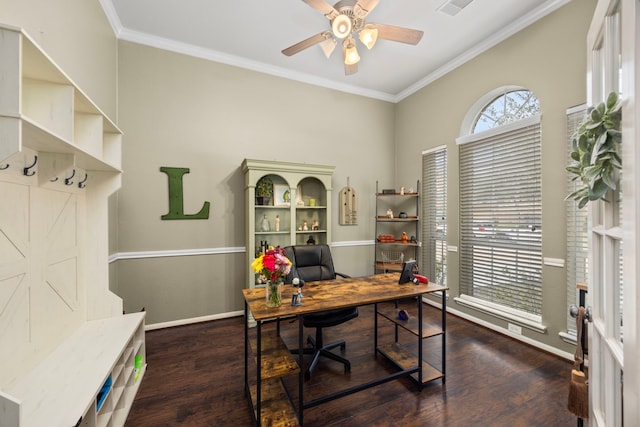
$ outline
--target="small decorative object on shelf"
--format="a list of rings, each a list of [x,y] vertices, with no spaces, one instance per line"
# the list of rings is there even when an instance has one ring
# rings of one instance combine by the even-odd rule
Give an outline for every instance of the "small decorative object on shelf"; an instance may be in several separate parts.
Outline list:
[[[392,219],[394,218],[393,210],[389,208],[388,210],[387,208],[386,214],[387,218]]]
[[[306,242],[307,245],[315,245],[316,243],[315,238],[314,240],[313,236],[309,236],[308,240]]]
[[[271,179],[265,176],[263,177],[257,182],[255,191],[256,197],[256,205],[269,205],[273,194],[273,183]]]
[[[270,248],[254,260],[251,266],[253,271],[263,276],[266,280],[265,291],[266,306],[273,308],[279,307],[282,303],[282,296],[281,294],[285,276],[290,272],[292,263],[284,254],[284,249],[280,248]]]
[[[408,216],[406,212],[400,212],[399,214],[399,218],[404,219],[408,218]]]
[[[408,241],[408,236],[406,232],[402,232],[401,240],[403,243],[407,243]]]
[[[406,187],[402,186],[400,188],[400,195],[404,195],[405,193],[405,188]]]
[[[270,224],[266,214],[265,214],[262,219],[260,227],[261,231],[265,232],[269,232],[270,230]]]
[[[314,198],[310,198],[309,201],[309,206],[311,207],[315,207],[316,205],[316,199]]]
[[[304,220],[303,223],[302,227],[302,231],[308,231],[308,224],[306,220]]]
[[[315,231],[319,230],[319,225],[318,220],[314,220],[312,224],[312,230],[317,230]]]
[[[276,215],[275,222],[275,231],[278,232],[280,231],[280,219],[279,215]]]
[[[298,185],[296,192],[296,205],[297,207],[301,207],[305,205],[305,204],[302,197],[302,186],[300,185]]]

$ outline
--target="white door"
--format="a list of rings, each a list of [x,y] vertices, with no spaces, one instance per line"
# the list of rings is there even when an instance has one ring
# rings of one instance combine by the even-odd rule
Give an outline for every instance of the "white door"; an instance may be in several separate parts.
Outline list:
[[[640,55],[637,50],[640,45],[637,41],[639,0],[599,0],[587,38],[588,105],[595,105],[604,100],[610,91],[620,91],[623,100],[622,191],[610,196],[608,202],[591,203],[589,301],[592,307],[592,322],[589,329],[590,425],[612,427],[640,425],[640,360],[640,316],[636,312],[639,296],[636,284],[640,276],[638,257],[640,249],[636,227],[640,218],[640,207],[635,206],[640,200],[637,194],[640,184],[639,165],[640,121],[635,103],[638,96],[637,62]]]

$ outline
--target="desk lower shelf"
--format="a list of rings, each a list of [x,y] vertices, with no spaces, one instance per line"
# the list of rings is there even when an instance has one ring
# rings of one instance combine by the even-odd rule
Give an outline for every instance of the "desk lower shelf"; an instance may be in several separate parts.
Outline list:
[[[276,330],[263,332],[261,337],[262,343],[261,380],[275,379],[299,373],[299,367],[297,362],[291,354]],[[257,354],[257,342],[251,339],[251,346],[254,355]]]
[[[261,361],[261,404],[260,417],[254,412],[255,418],[261,420],[260,425],[278,427],[291,427],[299,425],[297,416],[282,383],[281,379],[286,376],[298,374],[300,370],[298,364],[284,343],[281,337],[280,337],[275,330],[262,332],[261,339],[262,354]],[[254,401],[254,411],[257,411],[257,384],[249,385],[252,403]],[[256,355],[257,343],[253,338],[250,343],[254,355]]]
[[[279,379],[273,379],[262,382],[261,417],[261,425],[277,427],[290,427],[299,426],[296,414],[290,402],[283,385]],[[253,402],[257,402],[257,386],[250,386],[251,397]]]
[[[417,358],[414,354],[404,349],[397,343],[391,343],[377,347],[378,351],[384,356],[401,369],[405,370],[413,368],[416,366]],[[444,375],[437,369],[426,362],[422,360],[422,380],[421,384],[425,384],[431,381],[444,377]],[[418,374],[416,373],[411,375],[412,379],[417,382],[418,380]]]

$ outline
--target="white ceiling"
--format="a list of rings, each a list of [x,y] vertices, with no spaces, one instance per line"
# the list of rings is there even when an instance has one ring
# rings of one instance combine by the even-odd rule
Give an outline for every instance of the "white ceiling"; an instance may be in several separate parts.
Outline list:
[[[282,54],[281,50],[329,28],[331,24],[321,13],[300,0],[99,0],[119,38],[309,83],[393,102],[397,102],[466,61],[555,10],[571,0],[474,0],[454,17],[437,10],[446,0],[381,0],[366,18],[367,22],[395,25],[425,31],[422,40],[416,46],[380,39],[370,51],[358,42],[361,59],[358,73],[345,77],[341,56],[338,48],[328,60],[319,46],[313,46],[291,57]]]

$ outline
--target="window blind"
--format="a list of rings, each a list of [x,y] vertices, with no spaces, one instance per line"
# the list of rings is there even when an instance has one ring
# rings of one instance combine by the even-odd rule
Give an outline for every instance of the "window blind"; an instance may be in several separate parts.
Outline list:
[[[445,145],[434,149],[423,152],[422,161],[422,205],[422,232],[423,240],[422,260],[423,272],[431,282],[446,285],[446,256],[447,252],[446,221],[447,199],[447,151]]]
[[[536,115],[495,129],[466,137],[460,144],[460,282],[461,292],[473,297],[533,315],[541,315],[541,272],[542,268],[541,239],[541,145],[540,116]]]
[[[567,249],[566,258],[567,298],[568,304],[578,304],[578,292],[576,288],[577,283],[587,283],[588,271],[588,208],[578,209],[578,203],[572,199],[566,201],[567,237],[566,235]],[[586,108],[584,104],[567,110],[567,165],[569,162],[572,149],[572,138],[585,116]],[[567,172],[567,190],[566,194],[570,194],[580,187],[580,181],[572,179],[577,176]],[[576,334],[576,321],[569,314],[567,309],[567,332]]]

